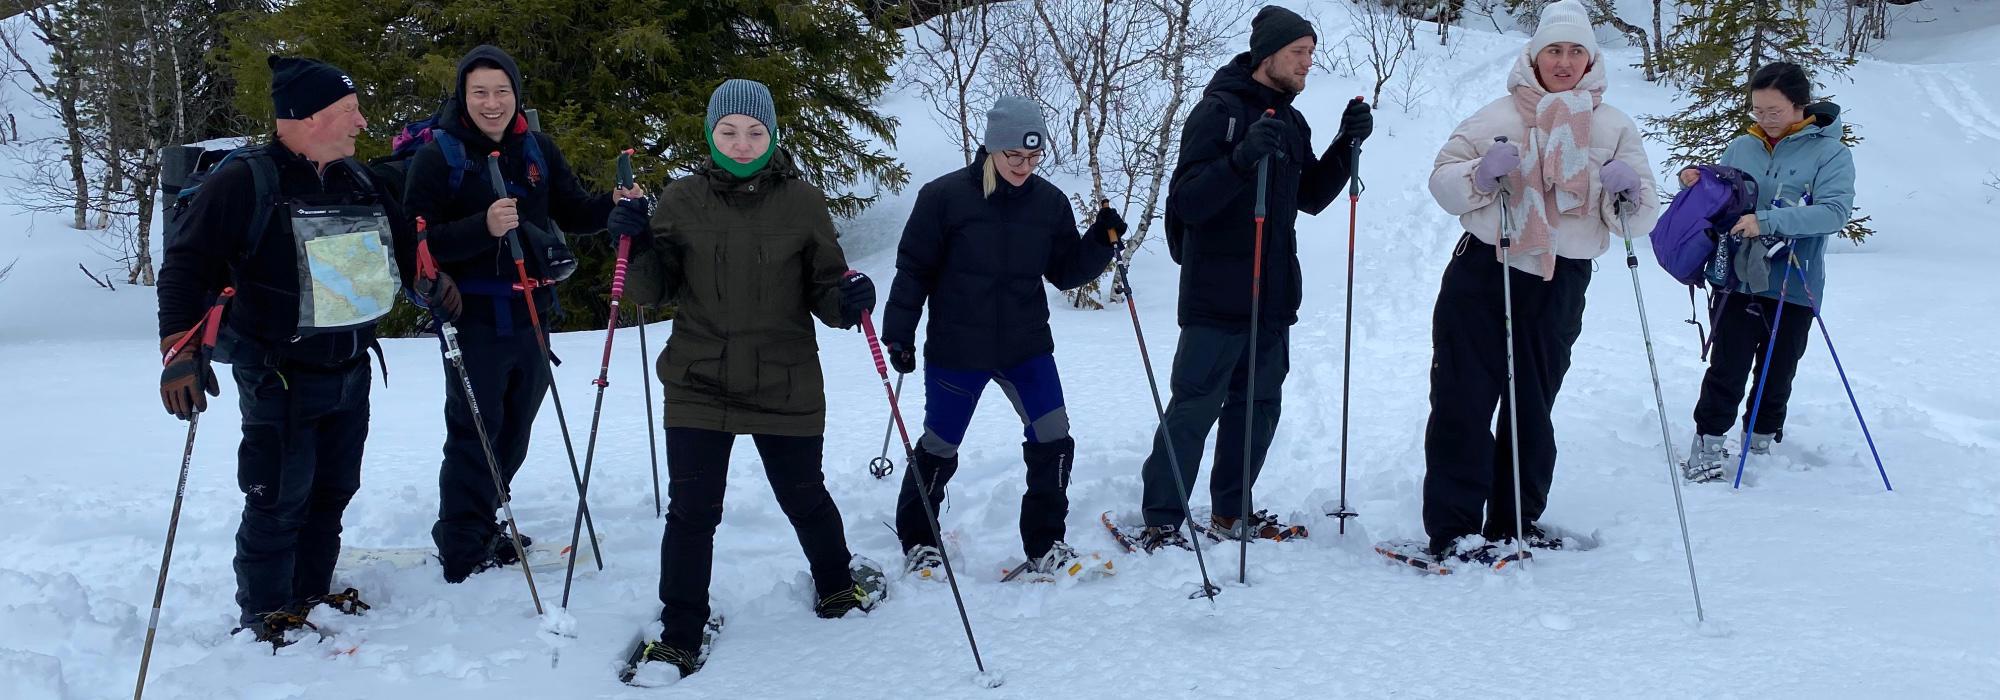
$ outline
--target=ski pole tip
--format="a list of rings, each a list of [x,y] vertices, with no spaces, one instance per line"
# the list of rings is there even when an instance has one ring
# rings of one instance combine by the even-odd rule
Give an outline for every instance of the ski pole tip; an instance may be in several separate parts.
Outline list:
[[[1005,680],[1003,675],[997,671],[989,670],[976,673],[972,679],[975,684],[982,688],[989,689],[999,688],[1003,685]]]

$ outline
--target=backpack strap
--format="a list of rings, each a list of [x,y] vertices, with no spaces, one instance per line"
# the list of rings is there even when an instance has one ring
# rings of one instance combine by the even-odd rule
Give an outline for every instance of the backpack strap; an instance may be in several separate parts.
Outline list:
[[[252,216],[251,225],[241,232],[242,239],[239,243],[240,259],[247,260],[252,259],[265,236],[272,212],[278,205],[280,186],[276,165],[267,150],[268,144],[243,148],[230,157],[240,156],[251,170],[254,196],[257,207]]]
[[[473,165],[462,142],[443,128],[433,128],[431,132],[431,138],[438,146],[449,168],[449,186],[455,194],[461,187],[467,174],[476,170],[477,166]]]

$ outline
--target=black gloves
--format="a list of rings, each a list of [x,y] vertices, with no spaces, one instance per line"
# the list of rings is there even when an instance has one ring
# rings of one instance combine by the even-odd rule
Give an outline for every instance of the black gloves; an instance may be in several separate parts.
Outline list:
[[[1373,126],[1372,108],[1360,98],[1351,99],[1343,112],[1340,122],[1340,127],[1334,140],[1336,144],[1346,141],[1351,145],[1358,145],[1372,134]]]
[[[1086,232],[1086,237],[1094,241],[1100,241],[1108,247],[1117,248],[1120,238],[1128,232],[1127,224],[1117,212],[1109,207],[1107,202],[1097,214],[1092,224]]]
[[[1272,116],[1266,116],[1252,124],[1232,155],[1232,161],[1237,168],[1244,170],[1254,169],[1259,161],[1266,157],[1275,155],[1281,158],[1290,151],[1289,145],[1292,138],[1292,130],[1289,124]]]
[[[916,371],[916,360],[914,347],[898,342],[890,342],[887,346],[890,365],[900,374],[908,374]]]
[[[650,207],[647,199],[626,199],[617,203],[607,220],[607,229],[615,236],[634,239],[635,246],[650,241]]]
[[[876,301],[876,291],[872,280],[862,273],[854,272],[842,281],[840,286],[841,328],[845,329],[852,328],[860,323],[862,316],[872,311]]]

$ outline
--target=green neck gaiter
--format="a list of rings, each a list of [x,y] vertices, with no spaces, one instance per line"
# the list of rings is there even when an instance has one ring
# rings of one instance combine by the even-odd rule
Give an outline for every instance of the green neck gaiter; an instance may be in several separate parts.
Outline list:
[[[775,135],[764,153],[754,160],[748,163],[740,163],[723,153],[715,143],[712,133],[706,137],[710,148],[712,161],[724,170],[734,176],[740,178],[747,178],[762,170],[769,162],[776,149]]]

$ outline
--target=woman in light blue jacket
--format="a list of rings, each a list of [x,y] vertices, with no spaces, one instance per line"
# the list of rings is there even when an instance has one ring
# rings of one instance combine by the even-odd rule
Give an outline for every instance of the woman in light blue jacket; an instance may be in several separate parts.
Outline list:
[[[1751,112],[1756,122],[1728,145],[1719,163],[1748,173],[1758,182],[1757,212],[1741,217],[1729,233],[1745,241],[1736,257],[1737,285],[1710,301],[1715,325],[1710,360],[1694,415],[1698,432],[1686,476],[1696,482],[1722,479],[1728,458],[1725,436],[1741,409],[1751,453],[1764,454],[1783,438],[1786,412],[1797,364],[1807,345],[1815,308],[1824,301],[1824,252],[1830,237],[1843,229],[1852,212],[1855,174],[1851,153],[1841,140],[1843,129],[1837,104],[1811,101],[1811,81],[1798,65],[1774,62],[1757,71],[1750,83]],[[1761,407],[1754,405],[1760,389],[1753,387],[1746,402],[1745,379],[1754,370],[1763,386]],[[1683,183],[1688,184],[1692,170],[1682,172]]]

